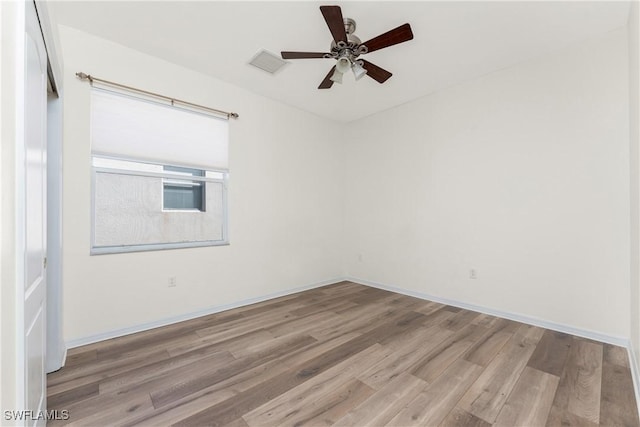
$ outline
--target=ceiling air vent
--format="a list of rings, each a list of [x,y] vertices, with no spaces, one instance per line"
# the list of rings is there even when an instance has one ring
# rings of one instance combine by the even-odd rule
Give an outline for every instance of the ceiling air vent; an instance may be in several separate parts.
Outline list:
[[[265,50],[261,50],[253,57],[249,64],[252,65],[269,73],[274,74],[289,62],[285,61],[278,56],[270,52]]]

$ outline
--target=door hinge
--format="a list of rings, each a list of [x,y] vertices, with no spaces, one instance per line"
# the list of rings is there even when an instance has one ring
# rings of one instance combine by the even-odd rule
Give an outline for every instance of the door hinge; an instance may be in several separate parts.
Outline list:
[[[46,269],[47,267],[47,257],[44,257],[43,260],[43,268]]]

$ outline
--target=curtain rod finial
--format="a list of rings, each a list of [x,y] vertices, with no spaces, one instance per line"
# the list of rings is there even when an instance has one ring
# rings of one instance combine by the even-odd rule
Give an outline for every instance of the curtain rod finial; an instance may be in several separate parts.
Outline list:
[[[232,118],[236,119],[240,117],[239,116],[238,113],[232,113],[234,112],[230,113],[229,112],[229,117]]]
[[[87,79],[92,82],[92,76],[87,74],[83,72],[79,72],[75,74],[79,79],[83,80],[87,80]]]

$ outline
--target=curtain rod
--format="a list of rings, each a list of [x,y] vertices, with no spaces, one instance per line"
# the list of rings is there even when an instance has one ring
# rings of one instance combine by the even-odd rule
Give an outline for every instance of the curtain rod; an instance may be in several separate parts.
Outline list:
[[[94,81],[140,93],[160,98],[169,101],[173,104],[178,103],[197,108],[214,112],[222,115],[226,115],[227,119],[232,118],[236,119],[240,116],[237,113],[224,111],[204,106],[181,100],[162,95],[156,93],[135,88],[121,84],[98,78],[82,72],[79,72],[75,75],[82,80],[87,80],[92,84]]]

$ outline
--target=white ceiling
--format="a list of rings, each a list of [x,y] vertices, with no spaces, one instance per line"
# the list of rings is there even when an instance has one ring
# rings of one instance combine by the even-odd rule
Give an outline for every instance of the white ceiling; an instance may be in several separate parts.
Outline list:
[[[330,59],[311,59],[293,60],[274,76],[247,64],[261,48],[277,53],[284,51],[328,51],[331,37],[319,9],[320,5],[337,3],[308,1],[286,2],[147,1],[65,2],[50,2],[51,15],[55,21],[207,74],[265,96],[331,119],[347,122],[390,108],[452,85],[538,56],[626,25],[629,8],[629,2],[552,2],[544,1],[522,2],[509,1],[373,2],[367,1],[339,2],[344,16],[356,19],[356,34],[364,41],[406,22],[412,25],[414,40],[363,56],[368,60],[395,74],[382,85],[366,77],[356,83],[352,75],[345,75],[344,83],[327,90],[317,90],[318,86],[333,64]]]

